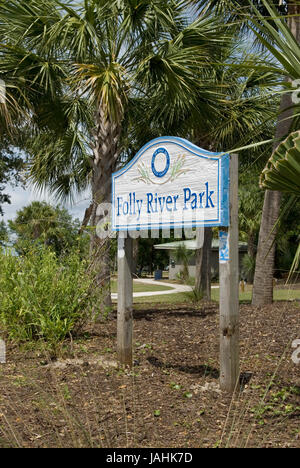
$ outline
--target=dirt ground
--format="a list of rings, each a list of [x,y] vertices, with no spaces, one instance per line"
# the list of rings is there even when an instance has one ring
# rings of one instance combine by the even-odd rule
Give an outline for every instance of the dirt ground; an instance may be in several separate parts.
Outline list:
[[[300,366],[292,361],[292,341],[300,337],[300,302],[282,303],[256,310],[248,305],[241,305],[241,386],[234,398],[220,392],[218,385],[218,304],[203,304],[198,307],[188,305],[166,306],[141,306],[135,311],[134,332],[134,355],[135,365],[132,371],[120,369],[116,364],[116,312],[106,323],[100,323],[88,333],[67,343],[66,360],[53,361],[40,350],[8,345],[6,365],[0,365],[0,447],[149,447],[153,448],[232,447],[300,447]]]

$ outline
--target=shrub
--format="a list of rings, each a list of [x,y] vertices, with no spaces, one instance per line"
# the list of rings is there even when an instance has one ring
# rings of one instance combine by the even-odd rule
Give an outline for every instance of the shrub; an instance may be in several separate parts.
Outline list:
[[[242,264],[243,268],[241,269],[243,270],[242,272],[243,276],[245,276],[248,282],[252,283],[254,278],[255,269],[256,261],[255,257],[252,257],[247,254],[243,257]]]
[[[86,262],[82,261],[77,253],[72,253],[62,260],[57,258],[54,252],[44,247],[32,249],[26,256],[20,257],[13,256],[9,251],[0,255],[1,266],[0,275],[0,325],[10,338],[20,341],[43,339],[47,341],[50,345],[63,341],[65,337],[81,328],[90,316],[93,298],[91,294],[92,289],[92,278],[86,273]]]
[[[192,291],[185,293],[190,300],[195,304],[196,304],[202,301],[204,296],[204,295],[203,291],[200,291],[194,287],[193,287]]]

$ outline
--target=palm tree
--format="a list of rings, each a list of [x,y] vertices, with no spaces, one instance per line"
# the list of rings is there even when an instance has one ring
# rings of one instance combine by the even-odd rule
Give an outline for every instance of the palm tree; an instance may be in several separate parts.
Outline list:
[[[256,262],[253,290],[252,304],[256,306],[261,306],[273,302],[273,279],[275,252],[276,224],[279,218],[281,201],[281,192],[266,190],[263,209]],[[275,24],[279,27],[280,31],[283,35],[283,40],[277,32],[273,25],[268,24],[261,16],[260,18],[261,24],[260,29],[266,28],[273,40],[278,47],[281,54],[258,33],[259,38],[274,54],[277,59],[281,59],[288,80],[299,78],[299,64],[293,69],[293,64],[297,63],[297,49],[299,49],[300,39],[300,5],[290,0],[290,2],[286,2],[288,14],[291,15],[287,20],[287,27],[281,19],[275,20]],[[291,93],[282,95],[280,110],[281,112],[277,124],[273,151],[275,151],[279,143],[288,135],[292,128],[293,122],[293,106]],[[268,6],[267,2],[262,0],[268,10],[270,15],[274,15],[274,9]]]
[[[297,196],[300,196],[300,132],[299,130],[290,134],[287,139],[282,142],[276,149],[269,160],[261,175],[260,182],[261,186],[266,189],[284,192]]]
[[[48,28],[60,20],[59,12],[54,9],[52,2],[42,3],[33,1],[25,2],[18,1],[14,2],[0,2],[0,80],[5,86],[4,98],[0,104],[0,119],[1,147],[11,151],[14,147],[28,155],[35,155],[37,159],[29,161],[33,173],[40,174],[34,181],[39,189],[43,189],[46,178],[51,191],[62,197],[68,197],[74,192],[82,191],[89,185],[88,178],[91,169],[88,159],[86,132],[92,127],[92,115],[86,101],[71,93],[69,84],[65,79],[68,73],[67,64],[57,59],[57,51],[48,51],[43,47],[39,47],[41,37]],[[42,16],[36,17],[39,11]],[[30,179],[30,173],[25,175]],[[26,29],[26,38],[23,36]]]
[[[190,119],[190,126],[194,131],[194,140],[199,146],[216,151],[221,151],[253,144],[258,140],[272,139],[277,112],[278,100],[271,95],[275,73],[266,73],[262,79],[261,72],[255,69],[260,60],[262,67],[274,67],[274,64],[266,60],[262,61],[256,54],[237,55],[235,42],[232,49],[228,48],[227,55],[222,57],[221,63],[218,68],[217,82],[220,89],[225,89],[226,99],[223,105],[219,105],[214,119],[200,119],[193,115],[193,123]],[[204,246],[196,252],[196,290],[203,293],[208,300],[211,296],[210,259],[209,253],[211,248],[212,236],[211,228],[206,228],[204,232]],[[264,151],[260,148],[253,148],[241,154],[240,163],[242,171],[259,159],[263,168],[263,166],[271,149],[270,143],[264,146]],[[234,63],[234,70],[230,65]]]
[[[182,265],[183,269],[182,270],[182,275],[183,281],[187,283],[190,277],[189,270],[189,264],[191,259],[193,255],[193,251],[187,249],[187,247],[183,243],[179,245],[178,246],[175,252],[175,257],[177,262]]]
[[[213,10],[215,14],[219,14],[223,15],[228,23],[238,22],[239,29],[242,24],[243,30],[248,30],[248,25],[249,15],[256,14],[253,7],[263,16],[268,15],[269,13],[263,1],[261,0],[190,0],[190,3],[196,7],[196,9],[202,13],[208,10]],[[287,14],[287,1],[283,0],[269,0],[268,4],[276,8],[276,12],[283,15]]]
[[[36,123],[39,128],[44,125],[47,134],[40,133],[29,146],[29,151],[34,154],[31,173],[34,180],[41,186],[50,184],[57,192],[65,193],[66,178],[73,174],[74,187],[81,187],[89,180],[92,190],[92,202],[86,217],[94,228],[101,221],[105,221],[106,211],[98,208],[111,201],[111,174],[117,166],[122,148],[122,134],[141,106],[147,109],[149,121],[153,117],[166,121],[171,125],[177,114],[187,114],[196,104],[200,97],[211,102],[215,100],[212,92],[206,85],[209,75],[209,64],[215,60],[216,51],[225,46],[226,42],[220,24],[210,18],[203,17],[191,23],[182,1],[164,0],[126,0],[98,1],[86,0],[73,7],[69,3],[51,0],[41,3],[35,0],[15,1],[1,6],[0,19],[0,32],[4,33],[10,54],[7,60],[15,76],[25,76],[28,83],[46,87],[49,96],[36,111]],[[92,245],[98,264],[98,283],[107,286],[105,304],[110,305],[110,281],[109,236],[102,240],[94,234]],[[53,101],[58,111],[62,128],[68,133],[68,141],[55,124],[49,134],[49,115],[53,115]],[[86,113],[75,113],[77,109],[88,100]],[[59,137],[50,146],[49,139],[56,131]],[[94,113],[94,129],[90,125],[90,110]],[[200,82],[194,79],[197,75],[207,77]],[[63,156],[66,149],[69,156],[65,163]],[[75,122],[70,116],[70,107],[75,115]],[[70,171],[64,171],[64,162]],[[74,95],[77,106],[74,112]],[[42,152],[43,138],[46,145]],[[8,67],[2,67],[7,75]],[[3,46],[2,53],[8,55]],[[91,167],[88,172],[87,161]]]
[[[66,209],[59,206],[54,207],[45,202],[34,201],[17,212],[15,219],[8,221],[9,228],[15,236],[14,247],[18,253],[25,253],[29,250],[36,244],[43,244],[53,249],[57,254],[62,256],[69,252],[74,246],[78,246],[78,220],[73,220],[71,216]]]
[[[223,12],[227,17],[228,22],[241,22],[243,31],[250,28],[256,34],[261,45],[268,48],[278,60],[276,49],[279,44],[280,35],[278,29],[282,32],[283,21],[277,18],[278,14],[288,15],[286,20],[289,31],[294,37],[298,45],[300,41],[300,6],[298,1],[290,0],[283,1],[275,0],[271,2],[264,0],[245,0],[241,1],[233,0],[190,0],[202,10],[213,9],[217,12]],[[280,212],[281,197],[280,192],[266,190],[265,195],[257,254],[252,303],[255,307],[273,302],[273,283],[276,229],[274,229]],[[291,95],[283,94],[280,107],[280,115],[277,122],[274,149],[282,139],[288,135],[292,124]],[[287,71],[289,59],[282,64]]]

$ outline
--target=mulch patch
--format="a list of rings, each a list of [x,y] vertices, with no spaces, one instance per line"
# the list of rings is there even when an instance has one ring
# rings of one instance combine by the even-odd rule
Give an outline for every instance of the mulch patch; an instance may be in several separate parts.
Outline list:
[[[116,313],[106,322],[97,324],[89,334],[75,339],[66,344],[69,350],[65,365],[51,365],[51,359],[43,352],[36,349],[26,351],[15,345],[8,344],[7,365],[0,365],[0,447],[156,447],[184,448],[199,447],[300,447],[300,366],[292,361],[292,341],[300,337],[300,303],[296,302],[277,303],[260,309],[245,305],[241,305],[241,389],[234,397],[220,392],[218,385],[219,370],[218,307],[215,303],[202,304],[198,307],[185,304],[174,306],[139,306],[134,312],[134,368],[130,371],[110,366],[109,361],[116,361]]]

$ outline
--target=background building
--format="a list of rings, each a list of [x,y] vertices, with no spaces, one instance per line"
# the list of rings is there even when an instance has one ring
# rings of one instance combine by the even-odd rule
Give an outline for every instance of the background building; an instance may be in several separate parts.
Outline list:
[[[189,260],[189,271],[190,277],[195,277],[196,271],[196,239],[192,240],[180,241],[156,245],[154,246],[156,250],[164,250],[169,251],[169,280],[178,279],[178,276],[183,269],[183,265],[179,263],[176,259],[176,251],[179,246],[184,245],[188,251],[193,251],[194,253]],[[211,272],[212,278],[218,278],[219,270],[219,239],[213,239],[212,243],[211,258]],[[243,258],[247,253],[247,243],[243,242],[239,242],[239,256],[240,274],[242,275]]]

